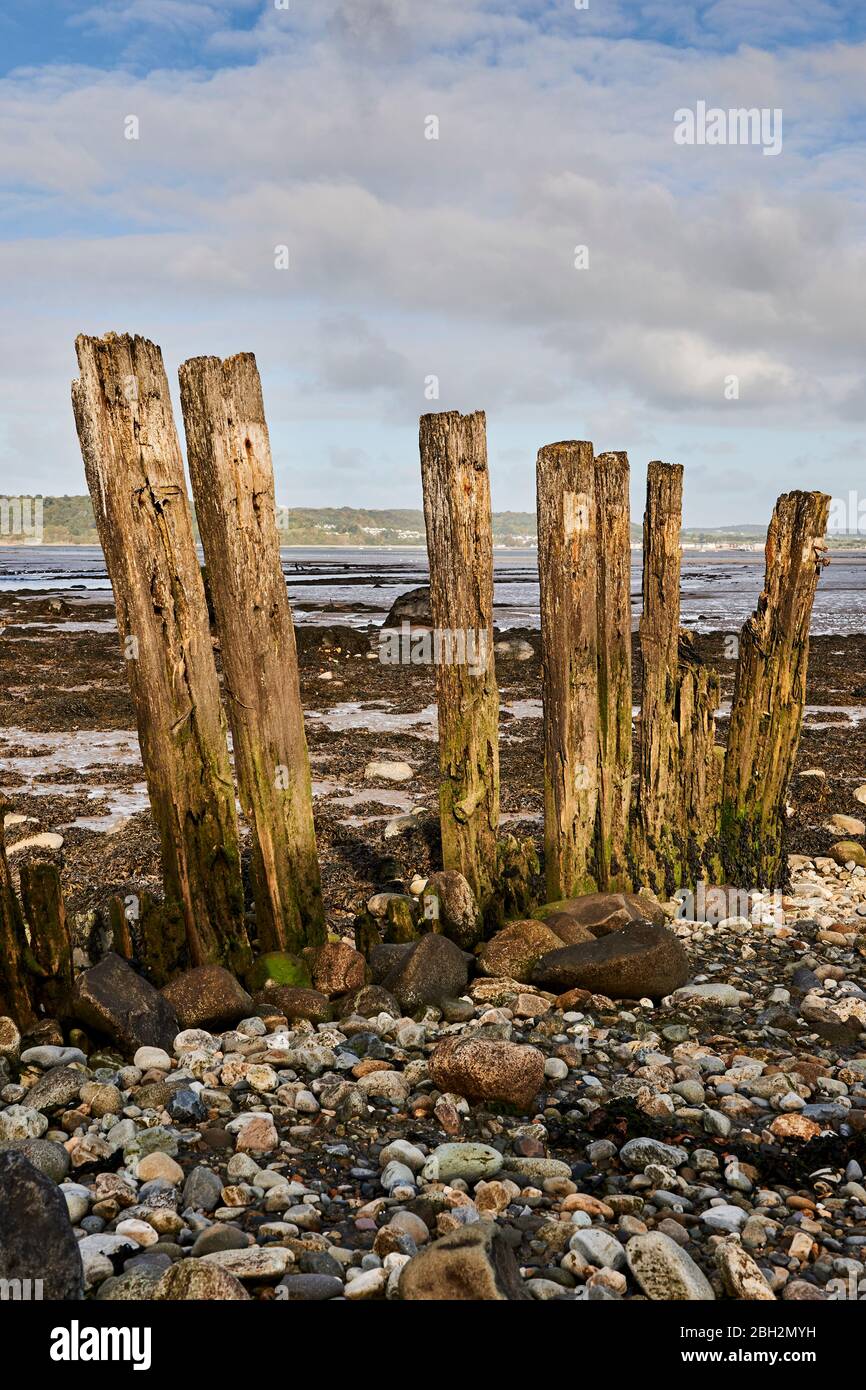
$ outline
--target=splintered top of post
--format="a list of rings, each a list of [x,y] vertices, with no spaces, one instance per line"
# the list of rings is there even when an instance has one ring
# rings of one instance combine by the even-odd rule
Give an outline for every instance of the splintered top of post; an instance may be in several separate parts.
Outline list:
[[[564,460],[583,455],[588,451],[591,458],[594,452],[594,447],[591,441],[584,441],[570,440],[555,442],[542,446],[538,452],[538,461],[547,461],[554,462],[560,459]]]
[[[211,365],[217,365],[227,377],[232,374],[240,367],[250,367],[257,369],[255,354],[250,351],[244,351],[232,355],[224,359],[214,355],[203,355],[187,359],[178,370],[182,373],[199,370]]]
[[[420,427],[426,424],[428,428],[435,422],[440,425],[448,427],[471,421],[480,423],[482,427],[486,427],[486,415],[483,409],[465,414],[458,411],[429,412],[421,416],[419,422]]]
[[[76,353],[80,364],[82,350],[87,349],[94,351],[100,349],[114,349],[123,348],[131,352],[141,348],[154,352],[161,353],[160,347],[141,335],[110,331],[102,335],[78,334],[75,340]]]

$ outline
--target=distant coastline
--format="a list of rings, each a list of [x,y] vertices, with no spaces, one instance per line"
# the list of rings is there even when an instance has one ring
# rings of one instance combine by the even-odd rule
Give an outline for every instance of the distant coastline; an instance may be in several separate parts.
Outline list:
[[[281,547],[314,549],[349,548],[360,551],[407,550],[425,547],[424,517],[421,509],[295,508],[277,507]],[[41,539],[35,539],[32,533],[19,535],[11,531],[0,514],[0,546],[92,546],[99,545],[89,495],[42,498]],[[686,552],[723,551],[733,555],[763,554],[766,526],[753,524],[714,528],[684,526],[680,538]],[[536,546],[536,518],[533,512],[502,511],[492,513],[493,546],[497,549],[535,550]],[[866,535],[836,533],[827,537],[830,550],[866,554]],[[632,549],[641,547],[641,525],[635,521],[631,527]]]

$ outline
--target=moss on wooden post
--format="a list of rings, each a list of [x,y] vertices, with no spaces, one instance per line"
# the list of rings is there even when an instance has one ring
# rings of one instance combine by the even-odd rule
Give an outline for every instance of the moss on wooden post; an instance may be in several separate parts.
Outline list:
[[[32,992],[40,1010],[49,1017],[62,1018],[67,1016],[71,998],[73,979],[72,944],[60,882],[60,876],[56,864],[38,861],[22,867],[20,877],[22,899],[30,936],[28,964],[33,979]]]
[[[450,634],[449,647],[462,642],[465,653],[474,652],[474,660],[440,660],[436,665],[440,771],[440,814],[443,867],[464,873],[484,910],[494,888],[499,807],[498,693],[494,665],[492,612],[493,592],[492,527],[484,413],[445,412],[421,417],[419,436],[433,624],[439,635]]]
[[[721,857],[725,875],[731,882],[756,887],[773,887],[785,879],[784,848],[785,799],[798,748],[806,690],[810,621],[817,581],[826,560],[824,536],[831,498],[819,492],[794,491],[779,497],[769,527],[765,550],[765,581],[756,610],[742,628],[724,768],[721,802]]]
[[[31,994],[31,980],[26,965],[28,947],[24,920],[13,885],[5,849],[4,817],[9,807],[0,797],[0,1016],[10,1016],[21,1030],[30,1028],[37,1019]]]
[[[159,831],[166,899],[181,910],[192,964],[218,962],[241,971],[248,961],[234,790],[202,579],[195,547],[181,455],[160,348],[142,338],[111,334],[101,339],[81,336],[75,342],[81,376],[72,387],[73,407],[99,535],[115,597],[117,621],[133,699],[152,812]]]
[[[632,886],[628,863],[632,760],[631,583],[629,468],[627,453],[613,451],[595,457],[597,606],[598,791],[595,868],[600,889],[628,891]]]
[[[558,900],[594,890],[596,816],[598,805],[598,708],[595,469],[591,442],[566,441],[542,447],[537,456],[538,555],[541,615],[545,766],[545,875],[548,900]]]
[[[325,941],[325,923],[314,826],[310,768],[301,706],[295,632],[280,560],[276,519],[273,468],[259,374],[253,354],[243,353],[222,362],[215,357],[191,359],[179,369],[190,475],[218,631],[241,804],[252,828],[254,897],[260,950],[295,950]]]
[[[679,737],[676,716],[676,699],[678,680],[680,548],[683,466],[654,461],[648,466],[646,507],[643,526],[643,606],[639,628],[642,669],[639,733],[639,779],[636,826],[637,838],[636,863],[653,889],[670,892],[678,884],[674,867],[680,858],[673,826],[680,817],[676,801],[678,783]]]

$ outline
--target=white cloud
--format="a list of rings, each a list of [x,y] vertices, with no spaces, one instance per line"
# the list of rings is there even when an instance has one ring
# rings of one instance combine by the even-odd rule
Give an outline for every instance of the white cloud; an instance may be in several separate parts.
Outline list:
[[[7,347],[17,427],[12,458],[25,468],[26,419],[43,416],[47,373],[69,361],[75,331],[125,327],[154,336],[177,356],[252,347],[273,377],[268,409],[289,429],[298,414],[324,433],[316,445],[325,477],[334,477],[334,452],[360,446],[327,435],[353,417],[371,433],[363,447],[375,462],[395,447],[407,479],[415,469],[412,418],[425,408],[422,381],[433,372],[442,382],[441,408],[485,408],[523,436],[583,435],[592,421],[607,448],[662,443],[681,419],[701,426],[710,450],[744,429],[845,430],[863,407],[866,285],[861,186],[864,46],[834,45],[777,52],[678,50],[578,29],[583,14],[499,3],[426,6],[394,0],[358,5],[301,6],[283,14],[265,7],[254,41],[267,50],[250,66],[138,76],[81,69],[29,71],[0,82],[0,181],[10,189],[6,226],[21,220],[29,233],[0,241],[0,269],[12,295]],[[722,105],[780,105],[785,111],[785,150],[773,161],[751,148],[680,148],[672,143],[673,111],[700,98]],[[186,24],[187,4],[134,6],[141,23]],[[696,35],[719,21],[713,5],[690,7]],[[785,446],[766,454],[768,492],[777,488]],[[730,372],[741,377],[740,401],[725,402],[721,384]],[[769,6],[737,4],[750,32]],[[125,141],[122,121],[132,112],[140,119],[141,140]],[[274,270],[274,246],[290,246],[291,270]],[[440,140],[424,140],[424,119],[439,115]],[[573,268],[577,244],[589,246],[590,269]],[[117,3],[105,15],[132,24],[131,7]],[[209,23],[209,43],[229,32]]]

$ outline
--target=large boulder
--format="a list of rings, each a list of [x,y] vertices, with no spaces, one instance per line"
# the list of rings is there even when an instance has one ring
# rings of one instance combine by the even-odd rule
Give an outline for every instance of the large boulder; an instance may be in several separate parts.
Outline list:
[[[458,997],[465,992],[468,981],[469,957],[448,937],[429,933],[399,955],[383,981],[385,989],[395,997],[403,1010],[411,1014],[427,1005],[438,1005],[445,999]]]
[[[521,1301],[531,1297],[525,1290],[514,1254],[500,1228],[494,1222],[480,1222],[455,1230],[436,1240],[412,1258],[404,1267],[400,1276],[399,1292],[402,1299],[432,1301],[469,1300],[474,1301]]]
[[[591,943],[564,947],[540,958],[532,969],[531,980],[538,987],[559,993],[579,988],[614,999],[647,997],[658,1000],[685,984],[689,977],[689,963],[684,947],[673,931],[648,922],[633,921]]]
[[[313,988],[332,999],[357,990],[367,982],[367,968],[364,956],[349,944],[341,942],[329,942],[320,946],[304,948],[303,955],[310,968]]]
[[[141,1046],[153,1046],[163,1048],[171,1053],[174,1039],[181,1027],[173,1006],[149,982],[139,975],[117,954],[110,952],[95,966],[83,972],[76,981],[73,996],[73,1010],[76,1020],[95,1032],[107,1037],[125,1052],[132,1054]]]
[[[444,1040],[436,1046],[429,1060],[429,1073],[434,1085],[442,1092],[453,1092],[473,1101],[507,1103],[522,1111],[529,1110],[544,1081],[544,1055],[536,1048],[507,1041],[468,1035],[455,1035]]]
[[[666,919],[663,910],[655,901],[645,894],[599,892],[548,903],[537,909],[534,915],[537,920],[548,921],[555,914],[562,914],[590,930],[596,938],[619,929],[631,921],[641,920],[663,925]],[[560,933],[558,926],[553,929]]]
[[[423,585],[407,591],[397,597],[382,625],[383,629],[400,628],[404,621],[412,626],[432,628],[433,623],[429,585]]]
[[[528,983],[532,966],[544,955],[561,948],[564,942],[548,925],[532,920],[520,920],[508,924],[482,945],[477,954],[478,968],[482,974],[494,977],[508,977],[523,983]]]
[[[55,1183],[36,1168],[22,1153],[8,1150],[0,1152],[0,1281],[42,1281],[41,1296],[47,1300],[77,1300],[83,1298],[83,1269],[81,1256],[69,1217],[65,1199]]]
[[[231,1027],[252,1012],[252,998],[235,977],[227,969],[211,963],[184,972],[163,988],[162,994],[175,1011],[184,1030],[191,1028],[219,1029]]]
[[[457,871],[445,870],[432,873],[428,879],[423,895],[424,909],[427,916],[431,899],[435,904],[436,915],[433,921],[433,930],[447,937],[465,950],[472,950],[482,938],[483,923],[473,891],[465,877]]]

